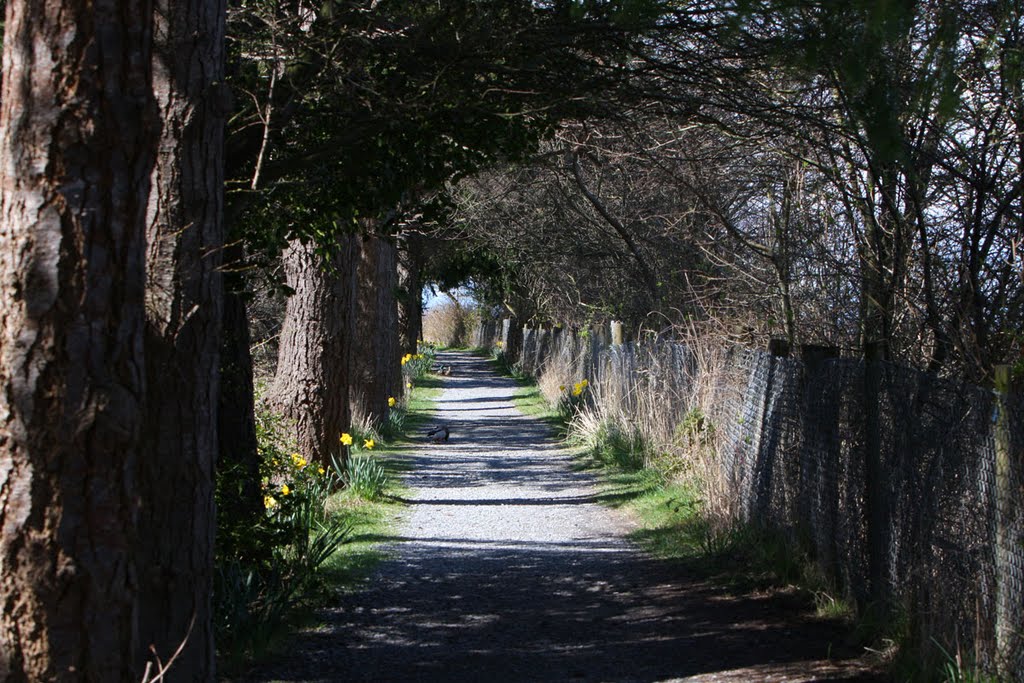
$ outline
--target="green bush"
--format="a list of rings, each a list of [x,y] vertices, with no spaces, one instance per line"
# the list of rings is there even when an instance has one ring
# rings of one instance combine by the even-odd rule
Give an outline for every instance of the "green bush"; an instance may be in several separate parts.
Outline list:
[[[587,448],[593,458],[604,465],[614,467],[626,472],[636,472],[648,466],[651,459],[650,446],[638,430],[626,428],[611,420],[598,418],[593,412],[577,412],[572,425],[572,437]]]
[[[350,528],[327,513],[326,498],[340,483],[335,474],[307,460],[292,448],[284,420],[265,409],[259,409],[256,418],[260,479],[260,487],[257,492],[239,471],[230,469],[218,473],[217,489],[218,521],[214,590],[214,615],[218,652],[228,661],[241,661],[251,654],[260,652],[298,604],[312,596],[319,587],[321,569],[326,561],[350,536]]]

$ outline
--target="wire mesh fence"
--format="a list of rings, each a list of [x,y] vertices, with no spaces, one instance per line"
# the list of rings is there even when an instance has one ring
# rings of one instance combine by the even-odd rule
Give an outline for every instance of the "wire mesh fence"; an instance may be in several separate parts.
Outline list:
[[[735,520],[772,527],[806,548],[825,572],[862,605],[876,600],[902,611],[915,634],[914,642],[974,652],[980,664],[1006,672],[1013,680],[1024,680],[1024,401],[1005,379],[1000,391],[988,390],[900,366],[832,356],[809,346],[798,360],[740,347],[721,351],[717,363],[709,365],[707,352],[671,342],[612,345],[606,335],[593,332],[523,329],[521,348],[507,360],[536,377],[552,362],[594,385],[593,399],[627,419],[672,439],[697,400],[718,433],[717,465],[725,506]],[[509,325],[485,331],[484,337],[509,339]]]

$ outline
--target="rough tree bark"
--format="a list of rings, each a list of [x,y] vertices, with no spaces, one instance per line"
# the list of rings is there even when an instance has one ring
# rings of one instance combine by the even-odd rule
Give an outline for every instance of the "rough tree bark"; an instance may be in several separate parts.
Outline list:
[[[356,308],[356,275],[359,253],[357,238],[347,237],[326,262],[317,254],[313,245],[294,241],[284,250],[283,260],[286,283],[294,292],[288,299],[279,345],[277,371],[267,397],[269,404],[294,422],[299,450],[312,461],[329,464],[331,454],[339,452],[338,435],[350,428],[349,387]]]
[[[99,5],[48,0],[11,0],[6,6],[0,122],[0,292],[0,631],[0,681],[63,680],[122,681],[139,680],[133,665],[140,644],[134,634],[137,586],[133,545],[136,538],[136,478],[145,389],[143,366],[145,215],[159,129],[149,76],[152,10],[148,2],[113,0]]]
[[[420,237],[414,233],[401,237],[398,248],[398,310],[399,354],[416,353],[418,340],[422,339],[422,292],[421,263],[422,259]]]
[[[213,473],[217,450],[216,418],[219,340],[223,288],[220,267],[223,243],[223,132],[227,106],[223,84],[224,62],[225,8],[223,0],[156,0],[154,29],[153,88],[164,124],[147,215],[147,255],[145,367],[148,385],[160,396],[147,404],[140,475],[139,577],[140,581],[139,635],[145,648],[152,645],[165,661],[187,637],[187,645],[174,664],[174,676],[183,680],[207,680],[213,678],[214,658],[211,605],[214,525]]]
[[[358,271],[358,311],[356,319],[356,335],[353,350],[353,369],[350,396],[353,413],[361,412],[376,421],[384,420],[389,409],[388,398],[401,395],[400,345],[396,293],[398,287],[397,250],[394,244],[385,239],[372,236],[364,239]]]

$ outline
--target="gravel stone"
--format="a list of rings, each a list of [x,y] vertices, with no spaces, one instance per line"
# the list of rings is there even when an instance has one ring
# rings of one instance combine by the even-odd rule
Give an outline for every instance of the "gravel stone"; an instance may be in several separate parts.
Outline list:
[[[806,615],[805,605],[789,592],[734,596],[719,587],[686,575],[681,566],[647,556],[626,538],[633,524],[624,514],[600,505],[594,478],[573,468],[573,460],[541,421],[522,415],[511,403],[517,386],[511,380],[494,375],[485,360],[463,353],[445,353],[438,362],[453,367],[438,405],[436,423],[450,425],[449,443],[423,443],[411,457],[409,514],[391,548],[391,558],[383,562],[363,590],[343,596],[341,606],[322,611],[324,626],[298,634],[281,655],[259,666],[244,681],[753,681],[882,680],[861,660],[848,655],[841,626]]]

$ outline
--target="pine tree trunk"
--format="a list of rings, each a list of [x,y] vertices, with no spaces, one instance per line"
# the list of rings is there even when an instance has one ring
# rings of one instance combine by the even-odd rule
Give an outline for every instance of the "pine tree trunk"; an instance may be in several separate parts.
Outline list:
[[[363,414],[378,422],[385,419],[389,408],[387,398],[401,396],[401,371],[399,346],[398,307],[395,295],[398,286],[397,249],[390,241],[376,237],[368,237],[363,241],[361,258],[358,269],[358,311],[356,329],[356,341],[353,352],[353,381],[350,394],[354,412]]]
[[[418,342],[422,337],[422,301],[421,256],[419,236],[409,234],[400,242],[398,254],[398,309],[399,355],[417,352]]]
[[[174,677],[181,680],[212,680],[214,660],[211,602],[215,513],[213,475],[218,443],[216,429],[223,286],[220,267],[223,242],[223,133],[226,108],[222,100],[225,8],[223,2],[203,0],[158,0],[154,30],[153,87],[164,123],[148,211],[145,362],[146,376],[153,398],[147,405],[139,481],[141,496],[138,563],[140,586],[139,635],[145,648],[151,645],[165,662],[187,638],[186,646],[174,664]]]
[[[357,238],[344,238],[344,244],[335,251],[328,263],[318,256],[313,245],[292,241],[284,251],[283,258],[286,283],[294,292],[288,299],[279,345],[278,363],[274,381],[268,393],[268,403],[293,422],[299,450],[312,461],[329,464],[331,455],[339,452],[339,434],[350,429],[349,387],[356,307],[356,272],[359,259]]]
[[[140,644],[134,632],[137,587],[133,544],[136,538],[136,476],[145,389],[143,367],[145,216],[158,130],[149,78],[152,12],[147,2],[115,0],[102,4],[12,0],[7,5],[0,115],[0,278],[3,300],[0,310],[0,628],[0,680],[136,681],[139,677],[133,666]]]

